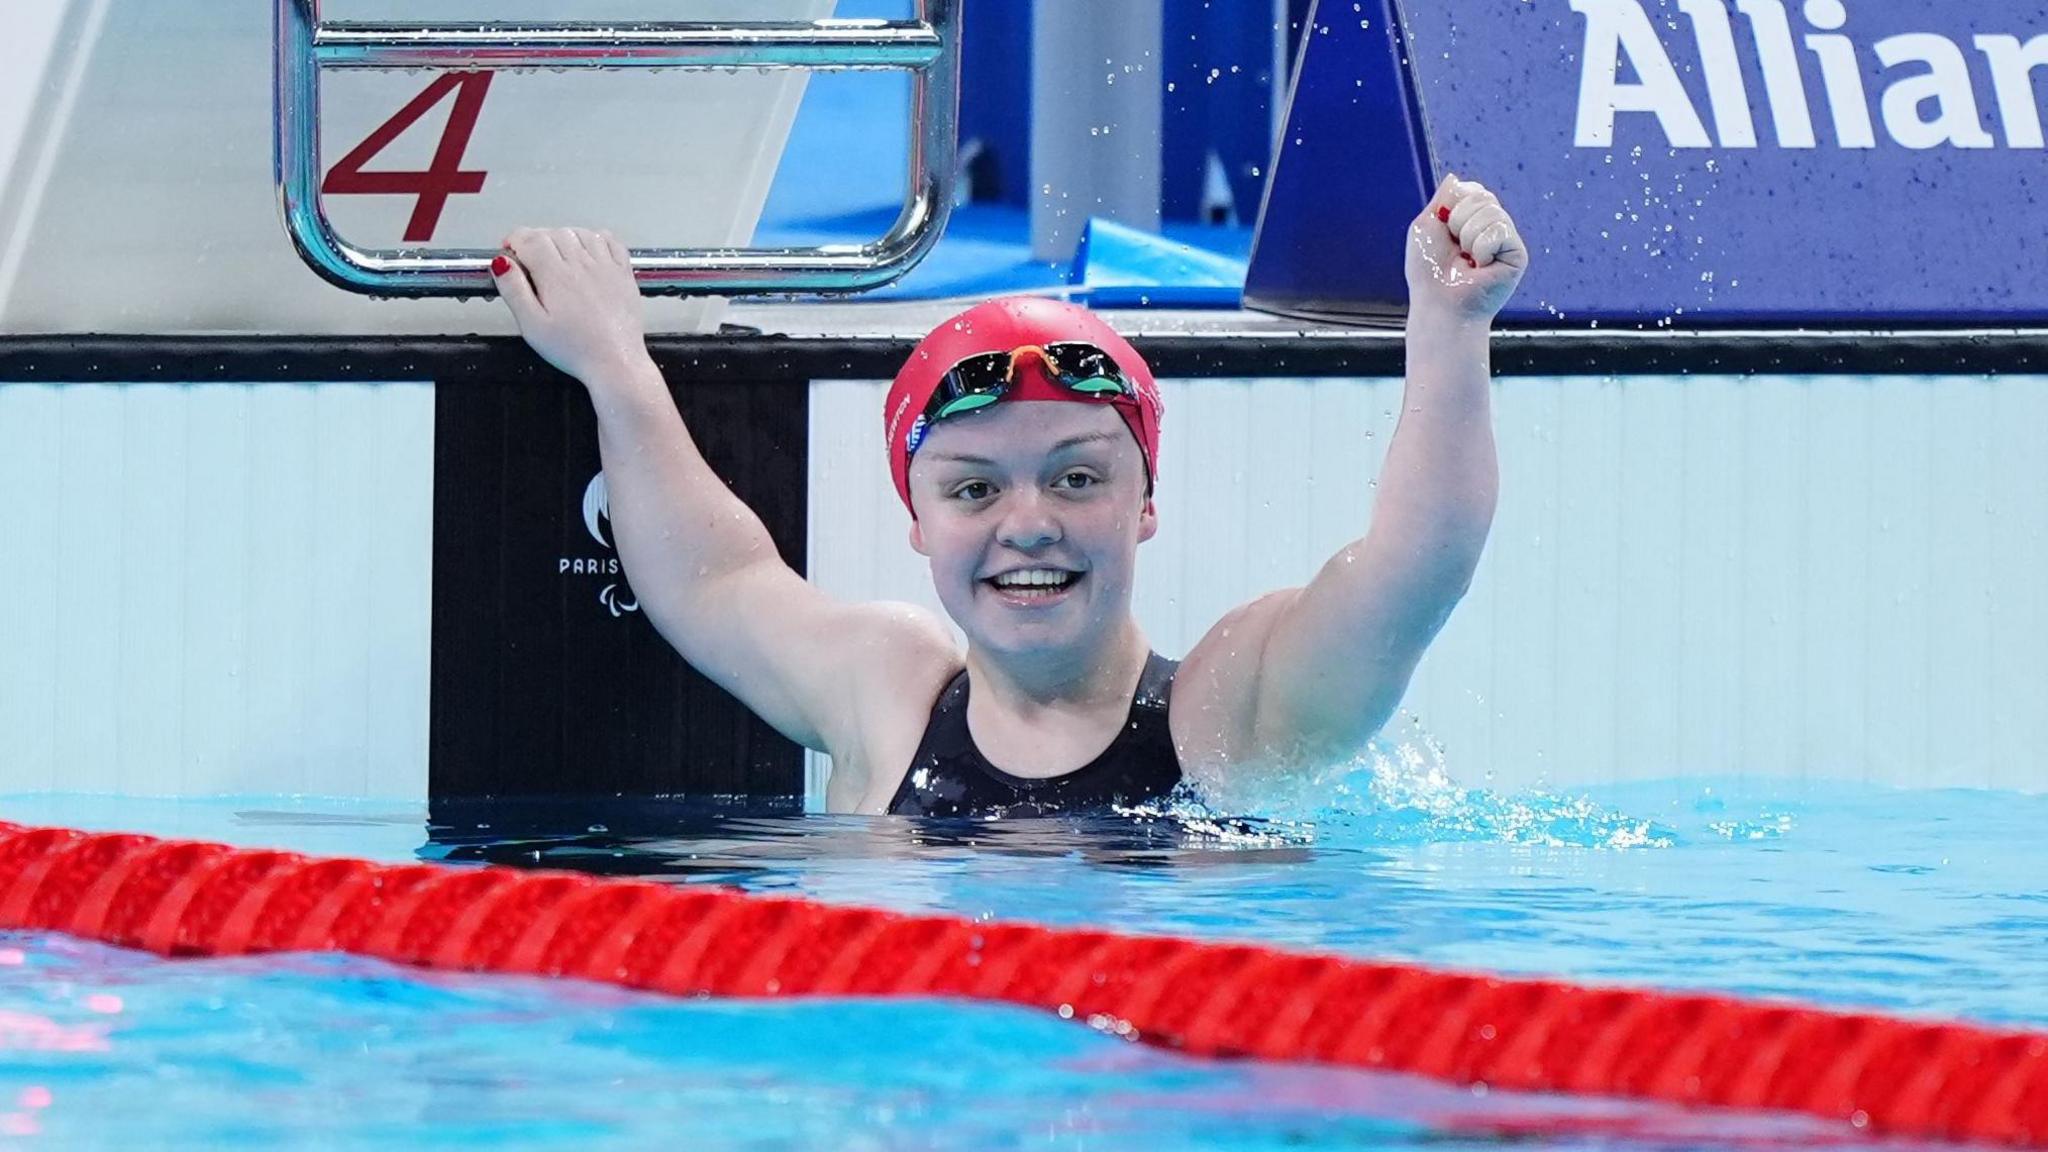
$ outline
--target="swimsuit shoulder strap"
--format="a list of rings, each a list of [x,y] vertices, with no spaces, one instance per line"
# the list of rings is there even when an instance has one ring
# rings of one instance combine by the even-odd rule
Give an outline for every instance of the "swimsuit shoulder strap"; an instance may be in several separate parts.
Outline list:
[[[1149,656],[1141,676],[1132,704],[1134,717],[1141,712],[1156,712],[1163,721],[1169,707],[1172,684],[1179,666],[1179,661],[1169,659],[1153,651]]]
[[[1113,801],[1134,802],[1167,793],[1181,779],[1167,720],[1171,686],[1179,663],[1151,653],[1135,691],[1124,730],[1090,763],[1059,777],[1027,779],[1013,776],[992,765],[976,746],[966,723],[970,681],[963,669],[938,696],[921,742],[887,810],[892,813],[950,815],[1028,807],[1039,812],[1105,804]]]

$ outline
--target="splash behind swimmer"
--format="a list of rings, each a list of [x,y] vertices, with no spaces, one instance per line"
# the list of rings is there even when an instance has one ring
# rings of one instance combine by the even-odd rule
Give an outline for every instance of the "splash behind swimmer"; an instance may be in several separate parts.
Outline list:
[[[994,300],[937,327],[912,355],[892,386],[882,419],[894,483],[911,514],[910,545],[929,560],[937,598],[968,641],[964,654],[938,619],[910,605],[841,603],[809,585],[782,563],[759,522],[704,465],[644,347],[636,291],[617,241],[583,230],[514,233],[497,268],[501,290],[535,350],[585,384],[594,402],[621,558],[650,619],[687,659],[791,738],[834,757],[827,802],[833,810],[964,815],[1060,811],[1155,799],[1188,773],[1212,782],[1246,765],[1307,765],[1353,754],[1391,714],[1422,652],[1467,585],[1489,528],[1497,482],[1488,410],[1487,327],[1526,267],[1526,251],[1505,212],[1483,186],[1447,179],[1409,234],[1408,398],[1382,474],[1369,530],[1302,587],[1271,592],[1229,613],[1177,665],[1153,652],[1130,608],[1138,547],[1154,534],[1161,403],[1148,367],[1128,343],[1088,311],[1046,301]]]

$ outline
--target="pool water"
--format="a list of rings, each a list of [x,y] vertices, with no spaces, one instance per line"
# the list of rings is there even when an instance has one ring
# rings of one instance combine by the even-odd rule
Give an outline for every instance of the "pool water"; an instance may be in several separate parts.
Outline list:
[[[1385,756],[1318,785],[1321,804],[1276,808],[1263,818],[1220,819],[1192,805],[1116,818],[971,823],[804,816],[790,805],[683,802],[392,804],[261,798],[182,803],[57,796],[0,800],[0,815],[21,822],[135,830],[329,854],[575,868],[922,911],[1181,934],[1608,983],[1721,991],[2048,1029],[2048,797],[1970,791],[1900,792],[1853,785],[1683,779],[1547,796],[1457,788],[1432,767]],[[876,1148],[1435,1148],[1515,1143],[1612,1148],[1868,1145],[1859,1132],[1815,1121],[1479,1091],[1344,1069],[1186,1059],[1024,1008],[931,1001],[730,1002],[675,1000],[570,982],[436,975],[335,955],[175,962],[44,935],[0,935],[0,1134],[62,1148],[133,1146]]]

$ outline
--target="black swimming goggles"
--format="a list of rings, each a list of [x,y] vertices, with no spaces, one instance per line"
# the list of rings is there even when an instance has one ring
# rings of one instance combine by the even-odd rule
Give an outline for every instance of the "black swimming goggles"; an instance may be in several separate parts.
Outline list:
[[[991,352],[972,355],[953,365],[942,377],[922,415],[928,423],[984,407],[1000,400],[1014,382],[1018,360],[1027,353],[1036,353],[1054,383],[1085,397],[1113,400],[1121,397],[1137,400],[1137,386],[1108,352],[1092,344],[1072,340],[1038,345],[1028,345],[1004,352]]]

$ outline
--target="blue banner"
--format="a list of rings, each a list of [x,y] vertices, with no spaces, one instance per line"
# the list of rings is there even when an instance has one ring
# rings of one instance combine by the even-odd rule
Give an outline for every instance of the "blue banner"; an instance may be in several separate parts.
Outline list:
[[[1429,168],[1482,181],[1499,192],[1533,249],[1533,266],[1507,318],[1566,323],[1619,320],[1656,324],[1827,321],[2041,322],[2048,319],[2048,153],[2043,150],[2044,96],[2048,96],[2048,4],[2040,0],[1882,0],[1432,0],[1404,5],[1405,35],[1375,19],[1377,4],[1319,0],[1246,294],[1255,301],[1341,297],[1265,240],[1274,229],[1316,233],[1360,263],[1398,260],[1384,245],[1384,206],[1370,214],[1356,202],[1364,189],[1331,162],[1333,137],[1356,153],[1399,161],[1414,127],[1307,96],[1312,72],[1364,88],[1391,47],[1416,97]],[[1389,308],[1360,292],[1343,311],[1369,317]]]

